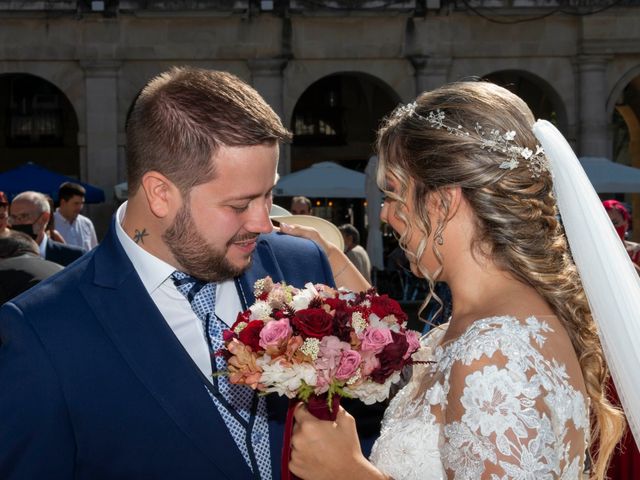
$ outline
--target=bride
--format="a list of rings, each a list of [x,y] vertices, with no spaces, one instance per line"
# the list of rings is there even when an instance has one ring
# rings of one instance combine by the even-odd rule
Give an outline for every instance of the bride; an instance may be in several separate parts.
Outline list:
[[[607,296],[607,278],[590,288],[580,266],[598,263],[589,245],[610,245],[599,238],[592,242],[583,232],[604,221],[602,236],[618,240],[588,181],[565,200],[559,189],[576,183],[575,165],[562,166],[565,156],[578,163],[561,135],[548,122],[536,122],[525,103],[507,90],[489,83],[467,82],[448,85],[421,95],[414,104],[398,107],[378,132],[379,184],[387,196],[380,216],[394,229],[416,275],[430,282],[446,281],[453,292],[453,310],[449,323],[424,338],[410,382],[392,399],[370,459],[365,459],[359,447],[353,419],[342,408],[335,423],[317,420],[302,407],[296,411],[290,471],[303,479],[552,479],[579,479],[589,464],[592,478],[604,479],[608,460],[625,427],[622,413],[610,405],[603,390],[609,373],[595,322],[598,294]],[[347,264],[344,255],[305,228],[283,225],[282,232],[318,239],[328,253],[337,284],[361,291],[369,285]],[[630,371],[614,359],[622,372],[613,379],[634,384]],[[594,201],[601,211],[588,212],[583,219],[573,213]],[[638,310],[630,310],[628,321],[637,323]],[[589,278],[599,277],[598,271],[589,270]],[[573,211],[562,208],[574,200]],[[629,400],[637,391],[626,391]],[[640,291],[637,281],[630,287]]]

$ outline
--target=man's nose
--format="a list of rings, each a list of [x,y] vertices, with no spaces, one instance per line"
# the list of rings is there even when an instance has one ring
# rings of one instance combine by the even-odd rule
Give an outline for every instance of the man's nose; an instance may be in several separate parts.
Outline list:
[[[258,203],[250,209],[250,217],[245,228],[249,231],[255,233],[270,233],[273,229],[273,225],[269,216],[271,204],[270,200]]]

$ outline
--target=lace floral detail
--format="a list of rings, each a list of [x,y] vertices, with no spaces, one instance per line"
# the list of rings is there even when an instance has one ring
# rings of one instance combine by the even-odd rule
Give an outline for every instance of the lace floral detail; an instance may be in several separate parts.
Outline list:
[[[423,479],[432,480],[450,478],[461,480],[486,478],[493,480],[519,479],[526,480],[560,479],[572,480],[581,478],[589,425],[588,410],[584,396],[570,384],[565,366],[557,361],[545,346],[546,337],[554,332],[549,325],[533,317],[521,322],[511,317],[498,317],[475,321],[465,333],[447,346],[439,346],[444,327],[425,338],[421,350],[415,355],[421,360],[434,360],[433,364],[415,366],[412,380],[392,401],[385,415],[380,436],[373,449],[371,459],[380,469],[395,479]]]

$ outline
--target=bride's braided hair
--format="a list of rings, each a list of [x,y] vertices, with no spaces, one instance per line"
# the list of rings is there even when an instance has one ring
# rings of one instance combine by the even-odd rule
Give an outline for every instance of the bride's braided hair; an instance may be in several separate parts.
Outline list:
[[[612,452],[624,429],[623,415],[607,401],[604,389],[608,372],[595,325],[560,223],[550,175],[547,169],[534,175],[524,160],[514,169],[500,168],[501,163],[509,159],[509,153],[480,148],[482,138],[476,135],[478,125],[504,132],[515,132],[515,142],[521,148],[536,149],[536,139],[531,130],[534,120],[532,113],[522,100],[503,88],[484,82],[465,82],[448,85],[421,95],[414,106],[400,108],[386,120],[379,132],[377,146],[380,159],[379,184],[384,191],[385,172],[398,180],[400,191],[384,193],[399,204],[398,217],[406,227],[398,242],[432,287],[442,269],[442,259],[437,241],[431,241],[433,253],[441,265],[432,275],[418,263],[428,245],[429,237],[436,239],[445,224],[431,225],[426,199],[434,195],[443,209],[443,217],[447,218],[449,205],[442,187],[459,186],[475,214],[477,238],[473,239],[476,254],[488,256],[499,266],[538,291],[551,306],[565,327],[578,357],[590,402],[592,417],[592,438],[598,446],[598,452],[594,452],[593,478],[603,479]],[[436,128],[424,124],[430,112],[443,112],[450,128]],[[414,253],[405,248],[414,229],[422,239]],[[404,214],[409,201],[414,209],[416,221]],[[413,198],[407,198],[410,179],[414,187]]]

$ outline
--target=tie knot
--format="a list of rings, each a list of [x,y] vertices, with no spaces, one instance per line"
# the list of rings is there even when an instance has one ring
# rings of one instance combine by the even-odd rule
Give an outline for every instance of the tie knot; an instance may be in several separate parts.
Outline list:
[[[171,276],[172,280],[178,291],[186,297],[191,304],[194,298],[200,291],[203,288],[209,283],[199,279],[180,271],[174,271]]]

